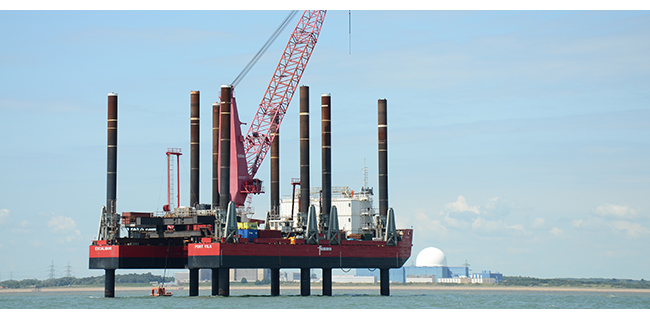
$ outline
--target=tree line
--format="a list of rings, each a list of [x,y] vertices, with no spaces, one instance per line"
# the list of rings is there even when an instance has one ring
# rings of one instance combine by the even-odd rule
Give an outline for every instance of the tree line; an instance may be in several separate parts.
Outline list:
[[[93,285],[103,285],[105,277],[102,274],[101,276],[87,277],[82,278],[70,277],[54,278],[43,280],[33,279],[11,280],[0,281],[0,287],[14,289],[21,288],[44,287],[55,287]],[[155,275],[150,273],[138,274],[133,273],[127,274],[115,274],[115,283],[139,283],[162,282],[164,277]],[[175,278],[171,277],[165,277],[165,282],[173,282]]]
[[[650,281],[640,280],[623,279],[589,278],[585,279],[577,278],[560,278],[546,279],[529,277],[515,276],[504,276],[502,285],[507,286],[518,286],[541,287],[545,286],[552,287],[584,287],[617,288],[644,289],[650,289]]]

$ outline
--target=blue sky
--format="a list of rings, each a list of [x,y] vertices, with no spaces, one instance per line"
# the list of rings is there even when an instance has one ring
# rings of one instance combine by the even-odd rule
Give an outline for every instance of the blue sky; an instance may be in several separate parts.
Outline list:
[[[650,11],[352,11],[351,48],[349,44],[348,10],[328,11],[320,38],[300,84],[310,85],[312,110],[318,106],[321,92],[332,94],[333,185],[361,188],[364,160],[369,168],[370,185],[377,188],[376,99],[387,98],[389,114],[389,205],[395,209],[398,227],[415,227],[412,261],[420,250],[431,245],[444,251],[451,266],[469,262],[472,270],[495,270],[511,276],[564,277],[649,278],[650,199]],[[181,204],[189,201],[189,91],[201,91],[201,200],[210,200],[211,168],[211,103],[217,101],[220,85],[230,83],[283,19],[288,11],[0,11],[0,145],[2,153],[0,172],[0,279],[45,278],[53,260],[59,277],[69,261],[76,276],[101,275],[103,271],[88,269],[87,247],[97,233],[100,209],[106,198],[106,114],[107,92],[119,94],[118,165],[118,211],[158,211],[165,202],[165,152],[168,147],[181,147],[186,154],[181,157]],[[236,89],[241,120],[250,124],[296,19]],[[296,96],[281,127],[281,195],[291,195],[290,179],[299,176],[298,139],[298,100]],[[312,185],[320,185],[320,120],[316,111],[311,118]],[[261,219],[269,206],[268,196],[257,196],[252,203]],[[269,185],[268,159],[257,175]]]

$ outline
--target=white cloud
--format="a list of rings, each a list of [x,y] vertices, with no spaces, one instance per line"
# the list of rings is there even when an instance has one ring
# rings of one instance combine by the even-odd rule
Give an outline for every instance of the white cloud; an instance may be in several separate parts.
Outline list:
[[[442,225],[440,221],[436,220],[433,220],[429,222],[426,229],[427,229],[437,234],[442,235],[446,235],[447,233],[447,229]]]
[[[476,206],[470,207],[467,203],[465,197],[461,195],[459,195],[456,202],[453,202],[445,205],[443,212],[447,213],[454,212],[472,212],[477,214],[481,214],[478,206]]]
[[[548,232],[551,234],[555,236],[560,236],[564,234],[564,231],[556,227],[554,227]]]
[[[396,224],[398,229],[408,228],[413,226],[413,223],[409,216],[401,215],[396,212],[395,221],[396,219]]]
[[[638,212],[635,210],[627,206],[607,204],[599,206],[591,211],[594,215],[605,218],[622,219],[632,219],[638,217]]]
[[[416,231],[424,232],[425,234],[446,235],[448,230],[442,225],[441,221],[437,220],[430,219],[425,213],[420,211],[421,212],[416,212],[415,217],[415,226]]]
[[[471,230],[482,236],[498,236],[527,235],[529,234],[521,224],[509,225],[502,220],[504,216],[508,215],[513,205],[499,197],[492,198],[484,206],[470,206],[464,196],[460,195],[455,202],[449,203],[444,206],[440,213],[442,217],[441,221],[436,221],[438,229],[448,227],[463,230]],[[444,222],[444,226],[441,222]]]
[[[55,233],[68,233],[76,229],[76,224],[72,218],[63,216],[54,216],[48,221],[48,225],[51,231]]]
[[[449,226],[453,228],[460,229],[469,229],[472,223],[477,217],[480,211],[478,206],[469,206],[464,196],[460,195],[455,202],[450,203],[446,204],[440,214],[444,217],[444,222]]]
[[[597,228],[609,228],[615,231],[624,233],[628,236],[634,238],[644,235],[650,234],[650,230],[639,223],[629,220],[644,218],[638,211],[628,206],[622,205],[616,205],[607,203],[597,207],[591,211],[592,217],[584,221],[584,224],[588,224]],[[574,226],[579,227],[583,224],[582,220],[573,221]]]
[[[7,209],[0,209],[0,225],[3,225],[9,222],[10,220],[9,210]]]
[[[481,235],[488,236],[502,236],[521,235],[525,235],[529,234],[522,225],[518,224],[514,225],[508,225],[501,220],[495,221],[488,220],[481,218],[477,218],[472,225],[472,229],[476,232]]]
[[[542,218],[536,218],[533,222],[532,226],[534,227],[532,228],[540,229],[544,227],[546,220]]]
[[[506,226],[507,228],[519,233],[525,234],[529,234],[528,233],[523,226],[524,225],[519,224],[515,224],[515,225]]]
[[[481,206],[481,216],[486,218],[497,219],[502,218],[506,216],[510,213],[511,208],[515,207],[513,204],[500,197],[496,197],[489,200],[485,205]]]
[[[43,245],[43,242],[39,241],[38,239],[34,239],[34,240],[30,242],[31,245],[35,247],[38,247]]]
[[[475,213],[468,211],[461,212],[452,212],[447,215],[444,219],[447,225],[453,228],[460,229],[469,229],[472,223],[478,217]]]
[[[617,220],[619,221],[614,221],[608,224],[615,230],[620,231],[625,231],[629,237],[636,237],[645,234],[650,234],[650,230],[642,226],[638,223],[635,223],[627,221]]]
[[[616,233],[626,235],[632,238],[636,238],[641,236],[650,235],[650,229],[645,225],[646,221],[637,211],[626,206],[622,206],[607,204],[598,207],[591,211],[591,216],[584,219],[572,220],[571,225],[575,228],[579,228],[602,234],[610,230]],[[631,218],[636,218],[637,221],[630,221]]]
[[[79,230],[75,230],[74,232],[58,239],[56,240],[60,243],[64,243],[71,242],[77,239],[81,236],[81,232]]]
[[[54,215],[48,222],[48,226],[53,233],[59,234],[62,236],[58,240],[59,243],[71,242],[81,236],[81,232],[76,229],[76,224],[72,218],[59,215]]]
[[[31,233],[34,231],[30,228],[31,224],[30,222],[26,220],[22,220],[17,226],[17,227],[12,229],[11,231],[17,233]]]

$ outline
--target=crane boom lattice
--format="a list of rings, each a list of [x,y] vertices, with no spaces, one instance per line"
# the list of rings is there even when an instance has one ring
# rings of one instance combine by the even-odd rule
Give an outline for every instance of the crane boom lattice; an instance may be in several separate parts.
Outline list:
[[[254,177],[271,145],[276,132],[284,116],[317,41],[325,15],[326,11],[322,10],[315,11],[305,11],[293,32],[272,78],[244,140],[244,147],[249,176]]]

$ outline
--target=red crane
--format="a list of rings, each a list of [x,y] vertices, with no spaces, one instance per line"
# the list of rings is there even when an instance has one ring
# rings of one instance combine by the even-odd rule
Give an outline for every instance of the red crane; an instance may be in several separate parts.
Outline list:
[[[270,147],[290,103],[318,39],[319,35],[326,12],[325,10],[315,10],[311,11],[304,11],[289,40],[253,120],[245,136],[241,134],[240,125],[234,92],[231,103],[231,126],[232,130],[231,136],[236,138],[231,140],[231,180],[230,185],[231,199],[237,206],[250,205],[251,198],[247,195],[252,194],[258,194],[262,192],[261,181],[254,178]]]

